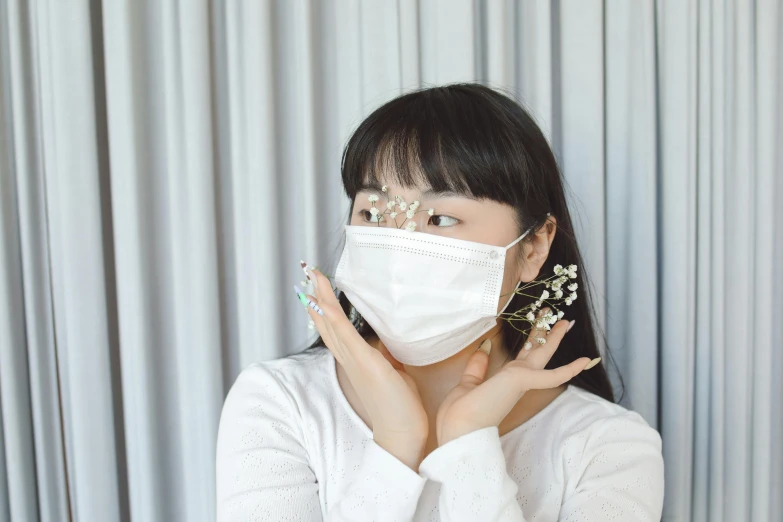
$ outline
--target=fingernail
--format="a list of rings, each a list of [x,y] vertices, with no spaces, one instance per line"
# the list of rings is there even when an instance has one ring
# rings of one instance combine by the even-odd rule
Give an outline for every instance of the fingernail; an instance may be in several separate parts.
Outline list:
[[[299,285],[293,285],[296,293],[300,301],[301,301],[305,308],[308,307],[308,301],[304,293],[298,286]]]
[[[312,284],[315,290],[317,290],[317,280],[315,276],[311,277],[309,271],[313,271],[312,270],[304,261],[300,260],[300,265],[303,271],[308,279]]]
[[[567,333],[572,328],[575,322],[575,320],[571,320],[569,323],[567,330]]]
[[[294,288],[300,300],[306,308],[309,307],[313,309],[317,313],[323,317],[324,314],[320,307],[308,298],[297,285],[294,285]]]
[[[485,339],[480,345],[478,349],[479,350],[489,355],[492,345],[491,341],[489,339]]]
[[[601,357],[597,357],[589,362],[584,368],[583,370],[586,370],[591,368],[595,366],[601,361]]]

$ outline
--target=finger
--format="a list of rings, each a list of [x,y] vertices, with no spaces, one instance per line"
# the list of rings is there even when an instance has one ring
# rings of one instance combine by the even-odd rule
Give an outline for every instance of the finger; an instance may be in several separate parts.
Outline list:
[[[484,381],[488,367],[489,361],[489,356],[487,352],[491,349],[491,340],[485,339],[475,353],[471,355],[460,379],[460,385],[464,386],[470,389],[474,388]]]
[[[338,361],[342,362],[343,358],[342,351],[342,346],[338,344],[331,326],[325,316],[320,315],[308,306],[306,309],[308,314],[313,321],[317,330],[321,336],[324,343],[330,350]],[[317,299],[313,296],[307,294],[307,298],[318,304]]]
[[[322,305],[325,321],[325,327],[331,334],[334,340],[335,349],[332,351],[340,353],[339,361],[352,383],[356,383],[368,378],[372,382],[380,382],[379,379],[386,379],[386,372],[404,371],[404,367],[386,351],[376,349],[365,340],[346,316],[339,304],[333,305]]]
[[[480,410],[474,413],[486,419],[496,420],[505,418],[519,400],[523,393],[519,388],[519,383],[511,372],[501,370],[484,382],[485,374],[480,374],[482,381],[475,385],[476,380],[464,385],[473,387],[470,393],[473,398],[473,403],[481,405]],[[472,355],[478,360],[479,353]]]
[[[524,394],[527,390],[554,388],[566,382],[582,371],[591,359],[584,357],[578,359],[567,365],[551,370],[532,369],[521,365],[516,365],[513,361],[486,381],[482,383],[471,392],[476,402],[485,405],[482,414],[494,419],[505,417]]]
[[[307,294],[305,297],[320,307],[323,315],[317,313],[312,308],[308,306],[308,313],[315,323],[322,335],[327,346],[341,365],[346,366],[354,360],[353,353],[342,337],[336,330],[334,326],[334,322],[343,320],[348,321],[341,307],[337,306],[327,305],[318,302],[318,299],[314,296]]]
[[[537,340],[539,337],[545,340],[547,339],[545,325],[542,325],[542,328],[538,328],[538,324],[550,309],[546,307],[536,313],[536,321],[531,326],[531,330],[522,348],[519,352],[516,359],[521,360],[526,360],[532,352],[542,345]]]
[[[318,269],[309,268],[310,276],[314,283],[315,297],[324,314],[328,328],[333,336],[355,355],[360,353],[366,356],[368,345],[358,333],[355,327],[346,316],[332,288],[331,283]],[[345,342],[350,340],[354,342]]]
[[[365,357],[372,357],[376,350],[370,346],[357,330],[347,317],[339,303],[335,300],[331,303],[320,300],[319,305],[324,314],[325,326],[339,346],[345,363],[358,361],[362,362],[366,361]],[[327,292],[331,292],[330,288]]]
[[[319,300],[325,304],[335,304],[339,306],[339,302],[332,289],[331,282],[319,270],[310,268],[310,276],[314,283],[315,295]]]
[[[525,368],[519,367],[519,372],[520,380],[525,390],[554,388],[567,382],[580,373],[581,373],[590,361],[589,357],[582,357],[570,363],[553,369],[546,370]]]
[[[527,364],[534,368],[541,369],[545,368],[547,364],[558,348],[568,329],[569,320],[560,320],[553,326],[546,338],[547,342],[536,349],[531,351],[525,360]]]

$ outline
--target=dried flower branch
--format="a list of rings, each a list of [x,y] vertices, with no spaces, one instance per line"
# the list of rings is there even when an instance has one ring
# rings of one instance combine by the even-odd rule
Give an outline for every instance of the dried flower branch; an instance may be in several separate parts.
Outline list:
[[[512,327],[528,336],[530,332],[519,327],[517,323],[524,322],[529,324],[537,329],[548,333],[553,325],[564,316],[564,312],[558,308],[558,301],[562,300],[568,307],[576,300],[578,284],[574,282],[565,287],[570,293],[564,298],[563,286],[570,279],[576,279],[577,266],[572,264],[565,268],[558,264],[554,268],[555,275],[543,280],[534,280],[515,290],[513,293],[535,298],[536,301],[515,312],[502,312],[499,317],[509,323]],[[542,284],[551,291],[545,289],[539,296],[529,293],[529,288]],[[546,343],[546,338],[538,336],[534,340],[539,344]],[[533,344],[528,340],[523,347],[526,350],[530,350]],[[551,308],[543,316],[541,313],[544,306]]]
[[[390,196],[383,211],[376,207],[379,197],[377,194],[372,194],[368,198],[372,206],[370,210],[371,215],[375,218],[378,226],[383,222],[387,222],[387,218],[393,222],[395,227],[399,229],[404,227],[407,231],[415,231],[417,224],[412,220],[418,212],[426,212],[430,216],[434,215],[434,208],[419,210],[420,203],[417,199],[411,203],[407,203],[401,196]],[[397,217],[401,215],[405,216],[401,223],[397,223]],[[388,194],[388,188],[385,184],[382,188],[382,192]]]

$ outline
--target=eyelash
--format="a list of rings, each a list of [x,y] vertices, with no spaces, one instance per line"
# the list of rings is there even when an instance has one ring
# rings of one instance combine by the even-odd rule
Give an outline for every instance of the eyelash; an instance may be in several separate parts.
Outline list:
[[[458,219],[451,216],[435,214],[429,217],[428,224],[432,224],[435,226],[432,222],[433,218],[446,218],[454,220],[455,222],[454,224],[441,227],[438,226],[438,228],[447,228],[455,226],[461,224],[461,220]],[[356,213],[367,223],[377,224],[379,222],[372,220],[372,216],[369,210],[363,209]],[[385,220],[388,216],[383,216]],[[378,218],[382,217],[379,213]]]

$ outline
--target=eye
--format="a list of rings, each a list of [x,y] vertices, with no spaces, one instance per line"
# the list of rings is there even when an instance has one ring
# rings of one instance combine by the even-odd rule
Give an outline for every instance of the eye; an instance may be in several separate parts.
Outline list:
[[[434,215],[429,218],[428,224],[438,227],[448,227],[456,225],[461,222],[457,219],[449,216],[443,215]]]
[[[376,224],[383,221],[382,215],[380,211],[374,217],[370,211],[365,209],[366,210],[361,210],[357,212],[364,221],[368,223],[372,223]]]

